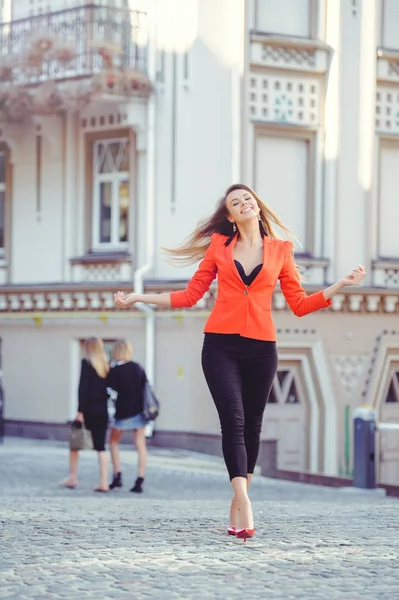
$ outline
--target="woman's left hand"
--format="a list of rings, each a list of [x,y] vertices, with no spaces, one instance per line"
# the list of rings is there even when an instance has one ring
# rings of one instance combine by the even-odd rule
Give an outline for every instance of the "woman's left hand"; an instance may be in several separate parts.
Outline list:
[[[342,287],[347,286],[359,286],[366,274],[365,266],[360,265],[356,268],[352,269],[351,273],[348,274],[345,278],[341,280]]]

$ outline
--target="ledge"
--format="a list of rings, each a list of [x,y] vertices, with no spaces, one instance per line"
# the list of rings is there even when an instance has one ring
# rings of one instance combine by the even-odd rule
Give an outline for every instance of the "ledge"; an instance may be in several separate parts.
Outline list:
[[[323,41],[310,38],[292,36],[278,35],[271,33],[255,30],[250,30],[250,42],[259,42],[266,43],[269,45],[280,47],[288,47],[298,49],[309,49],[322,50],[329,52],[333,49]]]
[[[70,263],[73,265],[105,264],[119,264],[123,262],[132,262],[132,256],[127,252],[92,252],[78,257],[74,257],[70,259]]]
[[[373,260],[372,263],[372,268],[393,269],[399,269],[399,258],[378,258],[380,259]]]
[[[300,483],[338,488],[349,487],[353,487],[353,479],[344,477],[326,475],[322,473],[299,472],[277,469],[275,477],[277,479]],[[380,483],[378,483],[377,488],[385,490],[387,496],[395,497],[399,497],[399,486]],[[361,488],[354,488],[361,492],[368,492],[374,490],[364,490]]]
[[[128,292],[132,291],[132,282],[110,281],[106,283],[100,282],[30,285],[0,285],[0,315],[8,320],[26,318],[44,320],[49,316],[53,319],[58,317],[90,315],[91,313],[101,315],[105,312],[118,318],[127,315],[143,316],[138,310],[126,311],[115,306],[113,296],[116,289]],[[399,313],[399,288],[376,287],[360,287],[348,288],[333,297],[331,309],[326,308],[324,312],[358,313],[367,314]],[[177,315],[207,316],[213,307],[217,292],[217,287],[215,283],[197,304],[190,309],[174,310],[167,308],[156,308],[156,314],[160,317],[179,316]],[[145,292],[158,293],[184,289],[188,282],[184,281],[145,280],[144,285]],[[278,311],[290,310],[278,285],[273,294],[273,310]],[[319,291],[323,286],[304,283],[304,289],[309,293]]]

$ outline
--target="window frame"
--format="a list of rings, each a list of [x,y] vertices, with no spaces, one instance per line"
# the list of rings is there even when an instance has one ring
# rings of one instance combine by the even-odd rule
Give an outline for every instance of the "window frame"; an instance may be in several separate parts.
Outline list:
[[[121,182],[127,180],[129,185],[129,210],[131,205],[130,182],[130,168],[126,171],[117,171],[110,173],[98,173],[96,168],[98,147],[102,144],[122,143],[125,142],[129,145],[129,136],[102,139],[100,138],[94,141],[92,152],[92,166],[93,164],[92,183],[93,190],[92,197],[92,251],[113,250],[127,250],[129,243],[130,229],[129,225],[130,219],[130,209],[128,214],[127,235],[127,240],[122,242],[118,240],[118,226],[120,222],[120,210],[117,191]],[[101,183],[111,183],[111,221],[110,242],[100,242],[101,217],[100,200],[100,191]]]
[[[308,34],[304,36],[299,34],[289,34],[278,32],[273,32],[267,31],[267,33],[272,33],[273,35],[287,37],[291,38],[308,39],[317,39],[317,29],[319,12],[321,9],[320,2],[323,2],[325,0],[307,0],[308,2],[309,11]],[[265,30],[259,27],[259,2],[264,0],[254,0],[254,15],[253,13],[254,30],[258,32],[265,32]]]
[[[379,35],[378,33],[379,41],[379,45],[383,48],[390,50],[399,51],[399,44],[394,47],[387,44],[386,39],[386,27],[387,9],[386,0],[382,0],[379,8],[377,17],[379,21],[378,25],[379,27]]]
[[[105,255],[133,254],[136,234],[135,225],[137,221],[136,192],[136,133],[130,128],[120,127],[115,128],[85,132],[83,137],[84,143],[85,167],[85,185],[84,238],[85,252],[90,254]],[[109,143],[117,139],[126,139],[129,145],[129,168],[127,175],[129,186],[128,241],[119,244],[107,243],[95,243],[99,236],[99,231],[95,229],[100,224],[95,222],[95,211],[99,211],[99,205],[95,206],[95,177],[94,168],[95,144],[100,141]]]
[[[257,174],[256,163],[256,146],[258,138],[263,137],[277,137],[300,140],[307,143],[307,191],[305,229],[305,238],[300,240],[303,247],[295,252],[296,257],[312,257],[317,255],[316,248],[316,240],[317,238],[315,229],[316,223],[315,212],[318,202],[323,202],[323,198],[318,199],[316,182],[317,170],[317,146],[316,131],[309,129],[300,129],[294,126],[282,126],[277,123],[254,123],[254,131],[252,153],[253,160],[252,165],[252,180],[256,189]]]
[[[388,135],[380,135],[377,140],[376,151],[377,168],[376,177],[376,217],[375,224],[376,228],[375,232],[376,236],[376,250],[375,255],[377,260],[391,260],[396,262],[399,261],[399,254],[393,256],[389,256],[384,252],[382,251],[381,236],[381,223],[382,219],[381,212],[383,207],[382,204],[382,179],[381,175],[382,171],[382,155],[385,148],[393,147],[399,151],[399,141],[396,136]]]

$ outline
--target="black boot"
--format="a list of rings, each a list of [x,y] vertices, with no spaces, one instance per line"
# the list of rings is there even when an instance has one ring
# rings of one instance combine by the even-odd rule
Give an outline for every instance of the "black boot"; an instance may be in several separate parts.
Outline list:
[[[109,486],[110,491],[111,490],[115,488],[121,488],[122,486],[122,476],[121,472],[114,474],[113,479]]]
[[[142,486],[144,479],[145,478],[138,477],[135,482],[134,486],[130,489],[131,492],[140,493],[144,492],[143,491]]]

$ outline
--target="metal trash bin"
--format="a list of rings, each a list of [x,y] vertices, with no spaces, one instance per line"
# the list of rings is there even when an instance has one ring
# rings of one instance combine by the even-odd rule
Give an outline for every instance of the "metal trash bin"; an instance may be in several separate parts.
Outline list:
[[[354,459],[353,486],[357,488],[368,489],[376,489],[376,484],[375,446],[376,432],[376,420],[377,414],[374,408],[363,406],[356,409],[353,414],[354,422]]]

